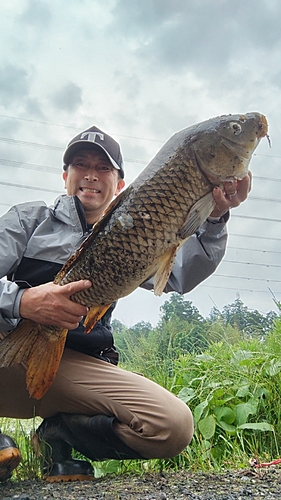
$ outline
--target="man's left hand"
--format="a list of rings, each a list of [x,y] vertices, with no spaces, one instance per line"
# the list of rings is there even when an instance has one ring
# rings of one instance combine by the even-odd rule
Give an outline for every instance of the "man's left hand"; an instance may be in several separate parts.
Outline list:
[[[252,181],[252,173],[248,171],[248,174],[241,180],[228,181],[223,184],[223,188],[217,187],[213,188],[213,196],[216,203],[216,207],[210,215],[210,217],[222,217],[231,208],[238,207],[242,202],[246,200],[251,189]]]

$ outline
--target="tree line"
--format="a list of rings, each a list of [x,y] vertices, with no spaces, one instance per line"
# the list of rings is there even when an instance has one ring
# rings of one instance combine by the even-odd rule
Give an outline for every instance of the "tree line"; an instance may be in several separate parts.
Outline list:
[[[264,315],[257,310],[251,310],[238,298],[232,303],[225,306],[221,312],[214,307],[205,319],[191,301],[185,300],[184,296],[172,292],[170,298],[160,307],[160,319],[155,328],[148,322],[140,322],[131,327],[127,327],[120,321],[115,318],[112,322],[112,326],[116,345],[120,353],[121,360],[128,364],[135,364],[137,356],[143,357],[148,350],[157,357],[158,361],[162,361],[168,357],[175,359],[181,354],[195,353],[199,354],[205,351],[211,343],[217,342],[223,339],[232,344],[242,340],[258,339],[263,342],[278,316],[273,310]]]

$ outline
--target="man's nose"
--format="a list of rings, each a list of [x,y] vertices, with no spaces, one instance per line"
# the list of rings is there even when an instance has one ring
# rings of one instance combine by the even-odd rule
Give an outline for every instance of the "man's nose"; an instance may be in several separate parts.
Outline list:
[[[95,166],[89,166],[85,174],[85,178],[88,180],[93,180],[98,179],[98,172]]]

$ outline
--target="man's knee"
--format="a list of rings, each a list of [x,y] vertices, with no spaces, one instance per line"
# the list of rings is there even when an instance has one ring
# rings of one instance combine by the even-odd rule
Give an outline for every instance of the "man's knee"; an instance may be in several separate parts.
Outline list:
[[[174,412],[169,411],[168,414],[163,414],[162,418],[159,417],[153,432],[153,436],[149,435],[145,448],[142,445],[142,454],[147,458],[172,458],[180,453],[188,446],[192,439],[194,430],[193,417],[191,412],[187,405],[182,404],[180,408],[176,408]]]
[[[160,458],[171,458],[177,455],[183,451],[190,443],[192,439],[194,430],[193,416],[189,408],[185,404],[185,409],[179,414],[174,416],[173,420],[169,423],[167,431],[167,435],[166,439],[162,443],[161,450],[158,451],[162,454]]]

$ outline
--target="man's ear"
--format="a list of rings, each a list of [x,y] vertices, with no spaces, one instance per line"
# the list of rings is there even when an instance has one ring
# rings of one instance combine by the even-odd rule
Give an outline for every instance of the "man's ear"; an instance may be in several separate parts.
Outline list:
[[[67,175],[68,177],[68,172],[67,171],[63,171],[62,176],[63,179],[66,183]],[[66,188],[66,184],[64,187]]]
[[[125,182],[124,179],[119,179],[116,189],[115,194],[113,195],[117,196],[121,191],[124,187],[125,186]]]

